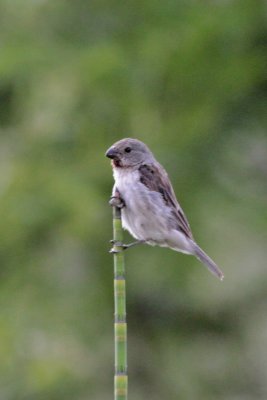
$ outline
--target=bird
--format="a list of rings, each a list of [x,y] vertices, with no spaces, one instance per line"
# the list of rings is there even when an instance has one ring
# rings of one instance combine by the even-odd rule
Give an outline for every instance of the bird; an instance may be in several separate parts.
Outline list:
[[[221,280],[224,278],[224,274],[216,264],[199,246],[194,239],[188,220],[177,199],[173,188],[167,173],[163,167],[156,159],[151,151],[146,144],[141,141],[134,138],[125,138],[116,142],[106,151],[105,155],[110,159],[113,171],[114,182],[110,204],[121,208],[121,215],[122,225],[137,241],[123,247],[126,248],[139,243],[143,243],[155,246],[166,247],[176,251],[195,256],[201,262],[207,267],[209,271]]]

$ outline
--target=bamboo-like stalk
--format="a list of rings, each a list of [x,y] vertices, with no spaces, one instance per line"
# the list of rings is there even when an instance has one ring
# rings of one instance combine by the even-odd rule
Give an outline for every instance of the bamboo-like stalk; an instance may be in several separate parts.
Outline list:
[[[114,388],[114,400],[127,400],[128,396],[128,386],[127,363],[127,333],[126,310],[126,297],[125,272],[124,255],[122,245],[123,236],[122,232],[121,215],[121,211],[118,207],[113,207],[113,236],[114,244],[113,248],[114,258],[114,306],[115,310],[114,317],[114,333],[115,355],[115,365]]]

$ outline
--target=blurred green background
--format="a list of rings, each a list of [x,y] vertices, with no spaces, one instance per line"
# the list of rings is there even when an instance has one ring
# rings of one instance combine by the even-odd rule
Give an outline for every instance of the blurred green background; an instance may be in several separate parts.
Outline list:
[[[0,220],[0,246],[1,268],[0,292],[0,397],[4,400],[104,400],[113,398],[113,259],[108,252],[112,235],[112,216],[108,202],[113,182],[109,160],[104,157],[105,150],[114,142],[124,137],[135,137],[147,143],[169,174],[180,202],[189,219],[195,238],[225,272],[225,282],[218,282],[196,259],[165,249],[143,246],[126,252],[129,346],[129,399],[230,400],[267,399],[267,265],[266,233],[267,225],[267,95],[266,55],[267,33],[267,4],[264,0],[173,1],[57,0],[0,0],[0,6]],[[125,242],[132,240],[126,233]]]

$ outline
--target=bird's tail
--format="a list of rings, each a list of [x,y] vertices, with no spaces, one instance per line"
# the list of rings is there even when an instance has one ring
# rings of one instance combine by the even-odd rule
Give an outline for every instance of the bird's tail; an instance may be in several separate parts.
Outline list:
[[[222,281],[224,277],[224,275],[223,273],[211,258],[194,242],[193,243],[193,250],[194,250],[193,254],[208,268],[210,272],[216,276]]]

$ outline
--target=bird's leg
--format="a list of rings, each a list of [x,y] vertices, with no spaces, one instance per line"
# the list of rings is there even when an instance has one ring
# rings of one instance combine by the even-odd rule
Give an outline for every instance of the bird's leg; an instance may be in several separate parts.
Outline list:
[[[144,240],[137,240],[137,241],[127,244],[123,244],[123,250],[125,250],[131,247],[135,247],[134,246],[146,243],[146,241]]]
[[[112,249],[108,252],[115,254],[113,253],[118,253],[122,251],[126,250],[131,247],[141,244],[143,244],[147,241],[143,240],[139,240],[128,244],[124,244],[120,242],[113,240],[110,241],[113,245]],[[122,250],[118,250],[113,247],[121,247]]]

